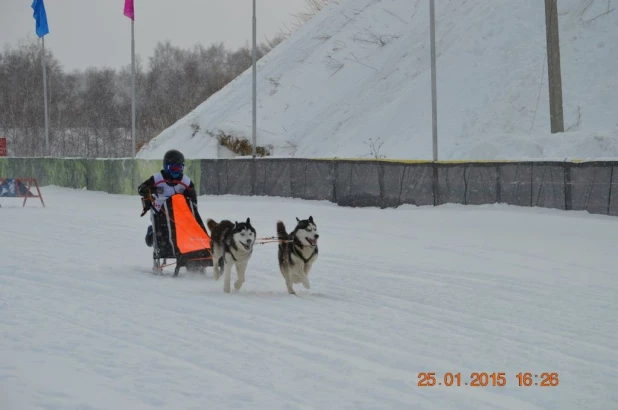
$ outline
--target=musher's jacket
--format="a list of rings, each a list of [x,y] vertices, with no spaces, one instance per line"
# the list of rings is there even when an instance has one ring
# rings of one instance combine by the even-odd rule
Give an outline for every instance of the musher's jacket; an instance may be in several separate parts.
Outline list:
[[[141,197],[153,199],[152,205],[155,210],[159,211],[166,200],[173,195],[179,193],[190,199],[193,204],[197,206],[197,196],[194,185],[190,178],[185,175],[179,180],[174,180],[172,176],[164,170],[152,176],[141,184],[138,188],[138,192]]]

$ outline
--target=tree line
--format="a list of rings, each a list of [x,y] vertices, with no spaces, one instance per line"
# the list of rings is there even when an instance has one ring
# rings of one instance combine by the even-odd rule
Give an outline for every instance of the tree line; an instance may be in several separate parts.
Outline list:
[[[131,103],[131,65],[118,69],[104,67],[66,72],[51,50],[45,49],[47,81],[50,155],[56,157],[106,158],[115,157],[130,157],[132,150],[131,132],[132,126]],[[221,43],[208,46],[197,45],[189,49],[183,49],[166,42],[159,42],[147,63],[136,57],[136,138],[137,150],[230,82],[252,65],[252,49],[248,45],[231,51]],[[7,45],[0,55],[0,137],[9,137],[9,155],[19,157],[45,156],[43,85],[42,76],[42,56],[39,39],[22,41],[14,46]],[[329,0],[306,0],[306,11],[297,14],[292,29],[258,45],[258,60],[324,7]]]
[[[91,68],[66,72],[51,50],[46,50],[50,154],[54,156],[75,157],[131,157],[131,65],[118,70],[111,68]],[[138,148],[185,115],[252,65],[252,50],[248,46],[233,50],[226,49],[222,43],[205,47],[198,45],[190,49],[182,49],[167,42],[157,45],[146,67],[140,59],[136,59],[136,135]],[[14,47],[7,46],[0,55],[0,136],[9,137],[12,156],[45,156],[44,115],[41,48],[37,40],[22,42]],[[260,44],[258,48],[259,59],[283,39],[279,37],[272,42]]]

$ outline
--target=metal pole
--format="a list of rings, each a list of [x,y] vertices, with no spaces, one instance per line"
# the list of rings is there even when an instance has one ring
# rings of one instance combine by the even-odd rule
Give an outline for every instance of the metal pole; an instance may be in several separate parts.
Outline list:
[[[48,121],[48,104],[47,91],[46,68],[45,50],[44,41],[44,37],[42,37],[42,55],[43,77],[44,99],[44,112],[45,120],[44,118],[45,128],[45,137],[46,151],[45,156],[50,156],[49,138]]]
[[[431,71],[432,105],[432,124],[433,146],[433,160],[438,161],[438,144],[437,137],[438,139],[437,128],[437,102],[436,79],[436,55],[435,32],[435,13],[434,0],[430,0],[430,32],[431,54]]]
[[[256,66],[257,56],[256,33],[256,27],[257,23],[256,16],[256,0],[253,0],[253,70],[253,87],[252,94],[253,92],[252,100],[253,98],[252,107],[252,140],[253,148],[252,155],[255,160],[256,157],[256,129],[257,125],[256,106],[257,95],[256,82]]]
[[[545,0],[546,26],[547,55],[548,67],[548,79],[549,93],[551,133],[564,132],[562,89],[560,57],[559,34],[557,6],[557,0]]]
[[[131,20],[131,35],[132,39],[131,43],[132,63],[132,69],[131,67],[132,75],[132,157],[135,158],[136,154],[136,102],[135,79],[135,51],[134,28],[134,20]]]

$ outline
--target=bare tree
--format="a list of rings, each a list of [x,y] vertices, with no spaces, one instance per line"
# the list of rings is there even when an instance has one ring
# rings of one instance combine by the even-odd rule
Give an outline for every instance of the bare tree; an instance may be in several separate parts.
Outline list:
[[[329,2],[329,0],[305,0],[305,9],[298,13],[292,15],[295,19],[291,27],[292,31],[296,31],[312,18],[320,12]]]
[[[287,39],[287,35],[281,32],[277,34],[271,39],[265,36],[265,41],[261,43],[258,47],[258,52],[264,55],[268,54],[270,51]]]

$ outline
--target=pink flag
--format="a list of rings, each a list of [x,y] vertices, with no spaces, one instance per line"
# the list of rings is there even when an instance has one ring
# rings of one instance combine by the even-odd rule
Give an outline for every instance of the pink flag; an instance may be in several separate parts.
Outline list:
[[[134,0],[125,0],[124,11],[124,15],[129,18],[133,20],[135,20],[134,15]]]

